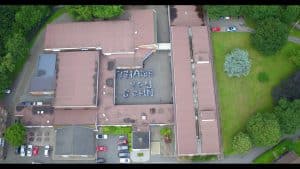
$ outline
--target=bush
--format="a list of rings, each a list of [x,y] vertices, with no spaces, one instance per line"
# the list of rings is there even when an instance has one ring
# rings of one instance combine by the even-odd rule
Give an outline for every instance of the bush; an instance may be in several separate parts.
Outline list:
[[[296,73],[287,79],[284,80],[277,86],[272,90],[272,96],[274,101],[277,102],[281,99],[284,98],[290,101],[297,99],[300,99],[300,71],[297,71]]]
[[[248,134],[241,132],[238,133],[238,134],[234,136],[232,142],[232,146],[235,151],[239,153],[245,153],[249,151],[252,147],[252,143],[250,138]]]
[[[217,160],[217,156],[215,155],[208,155],[202,156],[198,155],[200,156],[193,156],[191,159],[191,161],[195,162],[202,161],[210,161]]]
[[[225,61],[224,66],[224,70],[230,78],[231,77],[237,77],[246,76],[249,74],[251,66],[251,62],[248,56],[248,52],[244,50],[238,49],[234,49],[231,53],[227,55]]]
[[[267,73],[265,72],[259,72],[258,76],[257,77],[259,82],[264,83],[269,81],[269,77]]]
[[[20,146],[24,143],[26,134],[26,130],[24,126],[20,123],[15,123],[6,129],[5,132],[4,138],[8,141],[8,143],[15,147]]]
[[[272,55],[274,54],[282,48],[287,41],[288,37],[288,29],[287,25],[283,23],[277,18],[267,18],[263,20],[258,22],[257,26],[256,24],[255,32],[251,34],[251,43],[254,48],[263,54],[269,56],[267,55]]]
[[[294,48],[290,50],[287,55],[288,55],[289,58],[295,65],[296,66],[299,68],[300,68],[300,48],[294,49],[296,48]]]
[[[275,115],[270,113],[258,113],[253,116],[250,119],[246,125],[246,129],[249,134],[252,141],[254,145],[259,146],[272,146],[278,143],[278,142],[281,137],[280,127]]]

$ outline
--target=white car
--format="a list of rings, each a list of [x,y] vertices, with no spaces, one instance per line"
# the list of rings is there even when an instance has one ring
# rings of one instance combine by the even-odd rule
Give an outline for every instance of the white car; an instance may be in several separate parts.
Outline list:
[[[108,135],[104,134],[96,134],[96,139],[107,139],[108,137]]]
[[[25,157],[26,153],[25,152],[25,145],[22,145],[20,151],[20,155],[21,157]]]
[[[120,158],[120,163],[130,163],[132,161],[128,158]]]
[[[46,157],[50,156],[49,155],[50,146],[48,145],[45,146],[44,155]]]
[[[33,146],[32,145],[28,145],[27,148],[27,156],[30,157],[32,156],[32,150]]]
[[[233,32],[237,31],[237,28],[235,26],[231,26],[227,28],[226,31],[229,32]]]

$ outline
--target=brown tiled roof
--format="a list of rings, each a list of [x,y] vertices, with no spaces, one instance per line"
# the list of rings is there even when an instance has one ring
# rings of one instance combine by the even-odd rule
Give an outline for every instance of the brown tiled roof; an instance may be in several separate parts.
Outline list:
[[[196,130],[195,123],[195,119],[193,99],[192,83],[190,57],[190,53],[188,35],[188,27],[175,26],[177,27],[171,27],[172,36],[173,62],[173,67],[174,83],[175,93],[174,91],[175,99],[176,123],[177,151],[179,155],[192,154],[197,153]]]
[[[193,51],[193,55],[196,62],[199,61],[209,61],[209,56],[210,52],[209,47],[208,33],[207,28],[206,26],[193,26],[192,29],[192,33],[193,37],[192,39]]]
[[[196,64],[195,69],[196,76],[197,82],[198,100],[199,110],[216,110],[215,96],[214,91],[213,77],[211,63],[205,63],[201,64]]]
[[[200,124],[201,142],[201,154],[219,154],[220,152],[220,146],[219,137],[218,124],[216,116],[216,111],[200,111],[199,113],[200,121],[199,125]]]
[[[201,26],[203,23],[201,18],[199,18],[197,12],[194,10],[196,10],[196,6],[194,5],[176,5],[173,7],[177,9],[177,16],[171,24],[171,25],[182,26]]]
[[[95,105],[94,99],[95,93],[95,89],[96,85],[95,85],[97,78],[94,78],[94,76],[97,76],[97,70],[96,63],[99,57],[99,51],[86,51],[84,52],[60,52],[57,57],[58,57],[58,66],[57,81],[56,94],[54,104],[55,107],[68,106],[91,106]]]
[[[154,27],[154,16],[152,10],[130,10],[131,18],[129,21],[123,20],[109,21],[87,22],[76,22],[70,23],[52,24],[48,24],[46,32],[44,49],[63,48],[70,48],[93,47],[101,47],[103,52],[103,53],[120,52],[134,52],[134,50],[137,46],[142,45],[155,43],[155,37],[156,33]]]

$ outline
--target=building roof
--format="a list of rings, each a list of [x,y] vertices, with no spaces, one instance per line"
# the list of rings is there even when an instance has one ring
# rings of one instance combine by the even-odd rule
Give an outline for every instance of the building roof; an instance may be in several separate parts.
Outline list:
[[[201,154],[219,154],[220,152],[220,144],[219,137],[218,124],[216,116],[216,111],[201,111],[199,112],[200,122],[199,129],[202,137],[201,138]]]
[[[216,106],[214,88],[213,77],[211,64],[209,63],[205,63],[201,64],[196,64],[195,69],[197,84],[198,100],[199,110],[216,110]]]
[[[175,92],[174,90],[175,99],[176,123],[177,151],[179,155],[192,154],[197,153],[196,130],[196,123],[195,119],[193,98],[192,83],[192,76],[190,58],[190,54],[188,34],[188,27],[175,26],[177,27],[171,27],[172,36],[173,62],[173,77]]]
[[[103,52],[103,53],[126,52],[134,52],[136,47],[143,45],[156,43],[156,36],[154,20],[154,14],[153,10],[130,10],[131,20],[100,21],[96,22],[75,22],[71,23],[51,24],[48,25],[46,31],[44,49],[65,48],[73,48],[96,47],[101,47]]]
[[[299,158],[297,154],[294,153],[296,152],[290,151],[288,152],[281,157],[277,160],[276,161],[275,163],[299,163],[300,157]]]
[[[133,149],[148,149],[150,148],[149,143],[150,145],[150,135],[149,131],[147,132],[133,132],[132,137],[133,137],[132,148]]]
[[[37,65],[35,69],[35,73],[32,79],[31,78],[30,89],[29,87],[30,92],[36,92],[49,91],[53,91],[55,88],[55,83],[56,79],[55,75],[56,69],[56,54],[41,54],[39,57],[39,59]]]
[[[192,34],[193,56],[196,62],[199,61],[209,61],[209,56],[210,52],[208,35],[208,31],[206,26],[192,26]]]
[[[79,52],[59,52],[58,57],[57,55],[58,61],[57,84],[56,90],[56,94],[54,102],[54,107],[73,107],[80,106],[82,107],[95,106],[96,104],[95,100],[98,95],[96,94],[97,86],[98,72],[98,68],[97,64],[99,60],[99,51],[81,51]]]
[[[95,139],[95,135],[93,130],[89,128],[85,127],[75,126],[70,126],[62,128],[56,129],[56,136],[55,151],[55,155],[91,155],[89,156],[95,155],[95,146],[96,148]]]
[[[196,6],[194,5],[175,5],[174,8],[176,8],[177,12],[177,16],[171,24],[171,25],[178,26],[201,26],[203,23],[202,19],[198,17],[198,13],[196,11]]]
[[[96,115],[98,110],[96,109],[85,110],[79,109],[68,110],[60,109],[55,109],[54,118],[54,125],[82,125],[95,124],[96,120]]]

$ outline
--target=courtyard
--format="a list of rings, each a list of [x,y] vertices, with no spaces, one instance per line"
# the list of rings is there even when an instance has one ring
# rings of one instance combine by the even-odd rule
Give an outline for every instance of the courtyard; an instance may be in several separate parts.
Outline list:
[[[115,102],[117,105],[150,104],[172,104],[172,78],[169,51],[157,51],[145,61],[143,69],[133,69],[129,70],[119,69],[116,70],[115,98]]]

